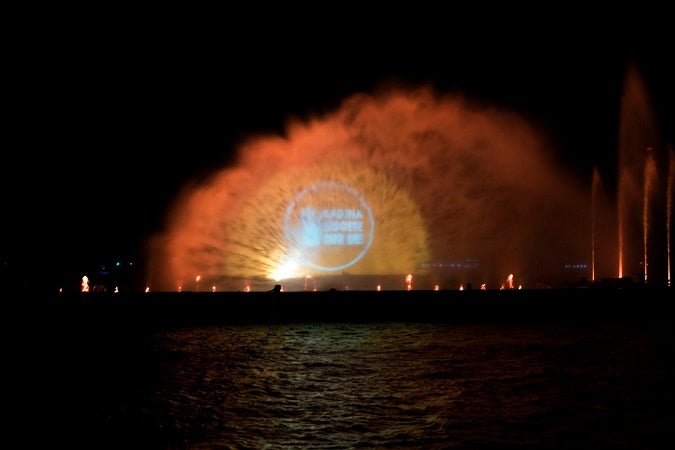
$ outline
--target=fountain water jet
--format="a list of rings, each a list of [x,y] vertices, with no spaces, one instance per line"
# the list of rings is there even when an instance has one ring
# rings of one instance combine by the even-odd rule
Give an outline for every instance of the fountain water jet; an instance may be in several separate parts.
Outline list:
[[[618,278],[633,278],[637,281],[647,282],[650,250],[654,249],[661,254],[662,243],[653,236],[659,236],[663,217],[655,205],[662,201],[660,187],[657,157],[656,153],[664,154],[658,150],[660,141],[658,126],[647,90],[641,75],[635,66],[631,65],[627,70],[621,104],[619,131],[619,148],[617,202],[618,242]],[[662,278],[660,273],[657,278]]]
[[[657,176],[656,167],[653,155],[649,154],[646,160],[644,169],[643,210],[643,271],[644,269],[643,277],[644,283],[648,282],[648,257],[649,239],[651,203],[650,201],[654,194],[653,190],[654,190],[656,183],[655,177]],[[652,150],[650,147],[648,151]]]
[[[596,165],[593,170],[591,190],[591,281],[596,282],[613,278],[616,268],[615,263],[618,253],[616,243],[617,239],[616,228],[616,198],[612,186],[606,186],[600,171]]]
[[[496,289],[507,274],[513,273],[522,285],[533,287],[579,280],[581,274],[568,263],[587,260],[587,215],[578,212],[590,210],[583,186],[554,159],[555,146],[523,116],[494,107],[476,106],[463,96],[442,95],[426,87],[418,89],[395,89],[348,97],[336,111],[307,121],[290,120],[284,135],[253,136],[239,147],[237,163],[214,172],[208,181],[186,186],[167,217],[166,230],[149,241],[151,283],[154,290],[173,290],[200,273],[205,283],[218,287],[218,291],[239,290],[257,281],[269,287],[272,274],[284,268],[284,275],[304,281],[307,275],[312,275],[318,290],[336,286],[322,284],[322,277],[349,275],[371,277],[373,288],[398,289],[405,274],[414,274],[418,289],[439,287],[452,289],[461,284],[485,285]],[[307,252],[285,238],[284,219],[293,200],[308,189],[323,182],[342,184],[358,194],[372,211],[374,233],[371,247],[360,260],[334,274],[308,265],[306,259],[296,257]],[[336,205],[318,208],[322,217],[353,208]],[[365,227],[364,223],[332,223],[330,227]],[[389,278],[399,284],[387,285]]]

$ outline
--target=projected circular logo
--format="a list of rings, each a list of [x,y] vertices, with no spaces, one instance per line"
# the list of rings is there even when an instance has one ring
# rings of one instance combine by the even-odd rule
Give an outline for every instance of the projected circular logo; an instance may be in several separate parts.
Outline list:
[[[365,255],[372,243],[374,232],[374,222],[371,210],[356,189],[340,183],[325,181],[312,185],[297,194],[287,208],[285,217],[284,232],[291,251],[304,263],[318,270],[331,271],[342,270],[356,263]]]

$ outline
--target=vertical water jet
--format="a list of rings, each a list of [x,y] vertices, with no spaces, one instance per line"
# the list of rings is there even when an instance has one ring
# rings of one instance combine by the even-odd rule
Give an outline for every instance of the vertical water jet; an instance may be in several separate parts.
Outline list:
[[[644,181],[646,160],[645,149],[653,146],[659,142],[657,125],[649,96],[641,75],[635,65],[629,65],[625,78],[620,105],[618,151],[617,216],[618,244],[618,278],[628,277],[644,279],[645,269],[645,206]]]
[[[591,191],[591,281],[595,283],[596,277],[596,229],[598,218],[598,199],[600,184],[600,175],[597,167],[594,167],[593,171]]]
[[[656,183],[656,179],[657,174],[656,170],[656,166],[652,153],[651,155],[652,147],[647,148],[648,154],[646,158],[644,169],[643,207],[643,280],[646,284],[648,281],[648,267],[649,263],[648,256],[649,250],[651,201],[654,194],[653,190]]]

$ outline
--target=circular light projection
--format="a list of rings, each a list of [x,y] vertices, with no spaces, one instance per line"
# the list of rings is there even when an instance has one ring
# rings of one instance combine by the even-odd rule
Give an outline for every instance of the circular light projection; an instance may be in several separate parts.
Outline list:
[[[298,251],[298,256],[304,264],[321,271],[335,271],[342,270],[358,262],[368,251],[373,241],[375,227],[372,211],[357,190],[345,184],[329,181],[322,181],[302,190],[291,202],[286,210],[284,225],[284,232],[288,245]]]

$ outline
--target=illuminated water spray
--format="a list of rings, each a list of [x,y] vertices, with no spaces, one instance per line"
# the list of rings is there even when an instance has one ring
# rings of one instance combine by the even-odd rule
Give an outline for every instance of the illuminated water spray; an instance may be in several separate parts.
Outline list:
[[[153,289],[174,291],[199,276],[220,291],[268,288],[274,281],[298,278],[300,290],[309,274],[318,290],[333,287],[322,284],[324,277],[347,275],[373,277],[372,288],[391,289],[383,275],[391,275],[398,289],[405,274],[414,274],[418,289],[454,288],[461,283],[498,287],[504,273],[514,272],[530,284],[560,276],[566,261],[577,261],[585,255],[588,217],[577,212],[587,209],[588,199],[581,186],[555,162],[553,145],[522,116],[493,107],[477,106],[464,97],[441,95],[430,89],[394,90],[349,97],[334,112],[305,121],[290,120],[283,135],[252,136],[239,147],[237,162],[229,167],[215,168],[210,180],[186,186],[167,215],[166,230],[149,241],[149,260]]]
[[[645,149],[649,148],[659,141],[655,117],[645,85],[635,66],[630,66],[626,75],[621,103],[619,131],[618,190],[618,236],[619,256],[618,277],[632,277],[638,274],[644,279],[647,273],[647,237],[649,233],[648,204],[656,171]]]
[[[648,282],[648,255],[650,227],[650,216],[651,200],[654,193],[655,184],[657,174],[655,161],[651,154],[652,149],[650,146],[647,150],[649,153],[644,168],[643,211],[643,276],[644,282]]]

